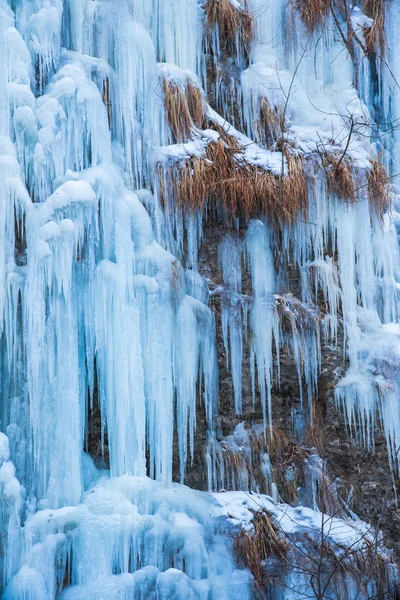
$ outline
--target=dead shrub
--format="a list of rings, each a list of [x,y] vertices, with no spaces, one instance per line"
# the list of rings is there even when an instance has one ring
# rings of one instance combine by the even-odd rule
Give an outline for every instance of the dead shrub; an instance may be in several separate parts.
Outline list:
[[[281,495],[285,501],[291,504],[297,501],[297,491],[299,484],[304,478],[304,471],[305,461],[309,456],[309,452],[304,448],[296,444],[290,440],[286,433],[278,428],[274,427],[271,434],[268,430],[267,437],[267,443],[268,453],[272,464],[273,477]],[[287,476],[290,472],[290,477]]]

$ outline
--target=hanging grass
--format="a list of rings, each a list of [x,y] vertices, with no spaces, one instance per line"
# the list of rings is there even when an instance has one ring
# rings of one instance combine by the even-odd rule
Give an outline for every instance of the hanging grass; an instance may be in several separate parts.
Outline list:
[[[249,52],[254,33],[254,26],[253,19],[247,11],[234,5],[230,0],[207,0],[205,7],[206,29],[206,37],[208,49],[215,48],[213,42],[213,36],[217,35],[220,56],[225,59],[236,54],[247,56]]]
[[[160,162],[157,168],[160,184],[161,201],[164,205],[173,199],[177,206],[192,211],[198,209],[203,210],[208,203],[226,209],[232,218],[239,217],[246,220],[264,215],[290,223],[299,213],[306,211],[307,201],[307,191],[301,158],[291,156],[288,160],[288,175],[280,176],[247,162],[234,137],[225,135],[224,139],[210,142],[205,149],[204,156],[190,158],[183,162]]]
[[[235,551],[238,561],[251,572],[254,578],[256,585],[263,586],[266,581],[266,575],[264,567],[265,561],[272,557],[280,559],[284,559],[290,547],[287,541],[280,536],[279,530],[271,515],[267,510],[263,509],[254,513],[252,521],[253,529],[252,531],[241,532],[235,537],[234,544]]]
[[[314,31],[326,21],[330,6],[330,0],[296,0],[295,5],[309,33]]]
[[[371,209],[377,212],[381,217],[386,209],[390,210],[392,198],[392,193],[390,179],[385,167],[384,167],[382,163],[377,160],[371,160],[371,168],[367,176],[368,195]]]
[[[202,128],[204,120],[204,100],[203,93],[199,86],[189,80],[184,83],[165,77],[161,80],[164,94],[164,103],[168,122],[170,127],[174,142],[177,143],[185,142],[193,136],[193,128]]]
[[[368,53],[371,55],[377,52],[381,53],[385,51],[386,47],[385,25],[386,17],[386,0],[364,0],[362,3],[362,8],[364,13],[373,20],[373,26],[364,28],[364,37]]]
[[[279,142],[286,130],[284,122],[283,110],[279,107],[272,107],[268,99],[266,98],[262,98],[260,103],[259,114],[259,118],[255,125],[258,138],[262,144],[267,147],[270,147]]]
[[[329,192],[335,194],[339,197],[351,203],[355,202],[356,198],[356,189],[355,174],[352,160],[346,155],[339,155],[339,153],[324,153],[322,156],[322,162],[326,172],[327,180],[327,187]]]

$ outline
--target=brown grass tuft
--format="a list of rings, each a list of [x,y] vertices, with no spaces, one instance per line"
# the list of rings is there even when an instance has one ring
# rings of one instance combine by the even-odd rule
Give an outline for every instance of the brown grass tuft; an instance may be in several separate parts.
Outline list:
[[[223,479],[219,480],[220,488],[232,489],[251,489],[257,491],[266,490],[266,494],[271,494],[270,484],[274,483],[277,487],[279,494],[284,501],[290,503],[297,501],[297,489],[304,481],[304,474],[305,462],[310,456],[309,452],[295,443],[281,430],[275,427],[271,430],[265,431],[262,426],[252,425],[247,428],[249,435],[249,446],[244,450],[233,442],[230,436],[214,443],[211,453],[216,450],[219,468],[223,467]],[[264,467],[265,455],[269,456],[271,468],[271,478],[266,476]]]
[[[317,401],[317,399],[313,399],[311,422],[308,430],[307,437],[307,443],[310,448],[314,447],[317,449],[320,456],[324,456],[324,426],[323,407],[322,403]]]
[[[193,127],[201,129],[204,121],[204,101],[203,94],[200,88],[189,81],[184,86],[178,82],[164,77],[162,83],[164,94],[164,102],[168,120],[175,143],[185,142],[192,137]]]
[[[368,174],[367,178],[368,194],[371,210],[375,210],[381,216],[386,208],[390,209],[391,205],[392,195],[390,179],[384,166],[378,160],[371,160],[371,169]]]
[[[290,440],[286,433],[278,428],[274,427],[271,433],[268,429],[267,438],[267,447],[271,462],[274,480],[284,500],[290,504],[297,502],[297,490],[300,482],[304,477],[304,471],[305,459],[309,457],[308,451]],[[290,477],[286,476],[290,473]]]
[[[295,5],[300,14],[302,20],[310,33],[314,31],[318,27],[325,22],[329,10],[330,4],[329,0],[297,0]]]
[[[259,111],[259,119],[256,124],[256,129],[258,138],[263,145],[270,147],[280,140],[285,130],[283,119],[282,109],[276,107],[272,108],[267,98],[262,98]]]
[[[356,199],[356,193],[355,176],[352,162],[349,157],[332,153],[332,154],[325,153],[322,157],[323,164],[326,171],[328,191],[335,194],[349,202],[354,202]]]
[[[382,553],[382,550],[386,550],[382,547],[382,543],[378,540],[370,540],[366,537],[363,541],[363,548],[360,552],[355,551],[352,557],[354,560],[354,564],[353,568],[356,574],[363,574],[368,573],[369,578],[373,578],[377,584],[382,586],[385,589],[388,583],[388,566],[390,563],[390,559],[387,553]],[[381,596],[385,597],[386,593]]]
[[[368,54],[371,55],[377,52],[384,52],[386,45],[385,27],[386,13],[386,0],[364,0],[362,3],[363,12],[369,17],[373,19],[374,23],[371,28],[364,28],[364,37]]]
[[[285,557],[289,549],[289,545],[287,541],[280,537],[278,527],[274,522],[271,515],[267,510],[263,509],[254,513],[252,521],[253,527],[253,531],[247,532],[241,532],[236,536],[234,545],[236,554],[239,561],[244,566],[253,574],[256,585],[262,586],[266,580],[266,574],[263,567],[264,562],[272,556],[281,559]]]
[[[305,212],[307,208],[307,189],[303,172],[303,164],[301,158],[292,156],[288,158],[288,175],[280,177],[271,172],[253,165],[244,160],[244,156],[236,138],[217,128],[221,136],[217,142],[212,141],[206,146],[204,157],[192,157],[183,163],[159,163],[158,170],[160,185],[161,200],[164,206],[171,197],[177,206],[192,211],[196,209],[204,209],[207,203],[225,209],[232,218],[238,217],[246,220],[264,215],[289,223],[300,211]]]
[[[238,53],[247,56],[249,52],[251,42],[254,34],[253,27],[253,19],[245,10],[236,8],[229,0],[207,0],[205,7],[206,25],[206,33],[208,37],[208,45],[212,49],[212,39],[213,31],[217,29],[220,51],[223,57],[227,58]]]

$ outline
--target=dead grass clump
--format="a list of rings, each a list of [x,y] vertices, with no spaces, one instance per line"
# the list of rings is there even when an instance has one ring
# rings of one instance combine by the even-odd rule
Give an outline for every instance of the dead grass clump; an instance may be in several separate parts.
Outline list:
[[[224,461],[229,469],[236,475],[243,469],[247,469],[247,464],[246,466],[244,457],[232,451],[228,448],[226,448],[222,445],[224,449]]]
[[[300,14],[302,20],[310,33],[314,31],[318,27],[325,22],[330,6],[330,0],[296,0],[296,7]]]
[[[200,88],[189,81],[184,86],[179,82],[164,78],[162,84],[163,86],[165,107],[168,121],[175,143],[179,143],[187,141],[192,135],[193,127],[202,128],[204,117],[204,100],[202,92]]]
[[[206,192],[206,179],[211,172],[211,165],[201,158],[194,157],[182,164],[178,163],[174,164],[158,163],[157,170],[159,182],[160,198],[164,209],[170,208],[171,200],[179,208],[186,208],[190,211],[203,207],[204,199]]]
[[[253,19],[247,11],[237,7],[229,0],[207,0],[205,7],[206,27],[206,33],[209,39],[209,47],[213,48],[212,40],[213,32],[217,31],[220,54],[226,58],[235,54],[248,55],[252,39],[254,34],[253,29]]]
[[[240,446],[229,436],[216,443],[210,453],[214,452],[218,458],[218,467],[223,474],[220,480],[220,487],[228,489],[249,489],[269,494],[273,494],[272,484],[275,484],[283,501],[290,503],[297,501],[297,491],[299,486],[304,484],[306,460],[310,456],[309,452],[292,441],[282,430],[275,428],[266,431],[262,425],[252,425],[246,428],[249,434],[248,442],[244,447]],[[266,475],[265,468],[266,454],[270,462],[271,472]]]
[[[280,460],[281,455],[286,452],[287,449],[290,444],[290,440],[286,433],[282,430],[276,427],[272,427],[272,432],[270,428],[267,431],[267,442],[269,454],[272,461]]]
[[[265,583],[266,575],[263,566],[265,561],[273,556],[279,559],[284,559],[289,549],[289,545],[287,541],[280,536],[278,527],[274,522],[271,515],[267,510],[263,509],[254,513],[254,516],[252,520],[253,530],[248,532],[240,532],[235,539],[235,550],[238,560],[253,574],[256,584],[261,585]]]
[[[386,552],[382,554],[382,543],[378,540],[371,540],[365,537],[363,541],[363,545],[362,549],[353,553],[352,557],[354,560],[356,571],[362,574],[366,573],[375,580],[378,585],[381,584],[384,589],[387,585],[388,579],[388,565],[390,562],[389,556]]]
[[[282,110],[276,107],[272,108],[270,103],[266,97],[261,99],[259,113],[259,119],[256,124],[257,135],[262,144],[268,147],[270,147],[278,142],[285,130],[283,122],[283,117]]]
[[[378,160],[371,160],[371,168],[367,176],[368,195],[371,209],[377,212],[381,216],[386,208],[390,209],[392,197],[391,190],[390,179],[384,166]]]
[[[372,27],[364,28],[364,37],[367,50],[370,56],[378,51],[381,52],[385,50],[386,46],[385,26],[386,14],[386,0],[364,0],[362,4],[363,12],[374,21]]]
[[[273,428],[272,433],[268,430],[267,439],[267,447],[271,462],[274,480],[284,500],[290,504],[297,501],[297,491],[299,484],[304,478],[304,471],[305,461],[309,456],[308,451],[290,440],[286,433],[278,428]]]
[[[355,178],[353,166],[351,159],[347,156],[331,154],[326,153],[322,156],[322,160],[327,176],[327,181],[328,191],[349,202],[354,202],[356,198],[356,191]]]
[[[307,437],[307,443],[310,448],[314,447],[317,449],[320,456],[324,456],[324,428],[323,407],[322,403],[315,399],[313,400],[311,422],[308,430]]]
[[[238,217],[246,220],[264,215],[289,223],[300,212],[306,213],[307,205],[307,191],[301,158],[291,156],[288,160],[288,175],[281,177],[271,172],[247,162],[236,138],[221,130],[219,140],[208,144],[203,157],[192,157],[183,163],[159,163],[158,168],[160,183],[161,200],[164,206],[172,201],[179,207],[192,211],[196,209],[203,210],[207,202],[217,208],[220,207],[226,210],[232,218]]]
[[[286,156],[288,167],[288,176],[281,178],[280,182],[283,182],[283,199],[286,210],[289,210],[290,215],[294,215],[299,212],[305,213],[307,209],[308,193],[302,157],[292,155],[286,152]]]

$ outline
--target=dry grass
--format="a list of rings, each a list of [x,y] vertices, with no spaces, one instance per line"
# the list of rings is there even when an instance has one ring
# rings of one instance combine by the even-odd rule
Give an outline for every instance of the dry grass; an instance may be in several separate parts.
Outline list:
[[[369,17],[373,19],[374,23],[372,27],[368,28],[364,28],[364,37],[368,53],[371,55],[377,52],[384,52],[386,45],[385,27],[386,13],[386,0],[364,0],[362,3],[363,12]]]
[[[267,431],[267,445],[269,454],[271,458],[271,461],[275,462],[280,461],[282,455],[286,454],[287,449],[290,444],[290,440],[286,433],[282,430],[276,427],[273,427],[272,432],[269,428]]]
[[[278,108],[272,108],[267,98],[262,98],[259,111],[259,119],[256,124],[256,129],[258,138],[263,145],[270,147],[278,142],[282,136],[285,130],[283,119],[282,109]]]
[[[222,441],[221,446],[223,453],[224,461],[226,468],[230,470],[231,474],[232,472],[236,478],[240,472],[248,471],[251,470],[251,465],[247,465],[246,457],[241,454],[234,452]]]
[[[368,597],[382,600],[392,598],[398,598],[398,592],[389,574],[390,565],[394,565],[389,553],[383,548],[381,543],[375,544],[375,541],[360,532],[358,542],[350,546],[339,544],[329,540],[322,542],[308,533],[304,535],[305,546],[300,553],[296,553],[294,560],[295,569],[313,576],[315,582],[320,581],[323,587],[328,578],[330,582],[330,587],[335,598],[343,600],[348,600],[355,595],[349,594],[348,577],[352,577],[357,587],[357,597]],[[375,593],[371,596],[371,590],[370,586],[373,581],[376,585]],[[325,525],[327,532],[332,523],[328,520]]]
[[[371,169],[367,176],[368,195],[371,209],[377,211],[380,216],[382,215],[385,209],[391,207],[392,193],[390,179],[384,166],[378,160],[371,160]]]
[[[184,86],[179,82],[164,77],[162,83],[164,95],[164,103],[168,121],[175,143],[179,143],[187,141],[193,134],[193,128],[202,128],[204,120],[204,100],[202,90],[196,85],[188,81]]]
[[[376,598],[398,598],[398,593],[390,575],[390,566],[394,564],[390,554],[386,552],[381,543],[376,544],[373,538],[365,536],[361,533],[358,542],[352,546],[339,545],[325,537],[323,543],[316,529],[316,536],[310,532],[303,535],[300,543],[293,537],[281,533],[272,516],[267,510],[263,509],[255,512],[252,520],[253,530],[239,533],[235,538],[234,543],[235,551],[239,565],[251,570],[255,585],[260,597],[265,598],[265,591],[268,584],[268,572],[265,565],[269,559],[274,558],[280,560],[283,570],[287,564],[296,572],[301,573],[323,588],[328,580],[330,581],[329,589],[339,598],[344,600],[349,599],[348,576],[352,576],[358,587],[359,594],[368,596],[368,587],[372,581],[376,583]],[[327,532],[331,526],[329,518],[324,526]]]
[[[322,161],[326,172],[328,191],[349,202],[354,202],[356,199],[356,189],[354,168],[351,160],[349,157],[333,153],[326,153],[322,155]]]
[[[205,7],[206,25],[206,33],[209,40],[208,45],[212,49],[212,33],[217,28],[220,52],[226,58],[235,54],[248,55],[252,39],[254,34],[253,27],[253,19],[245,10],[236,8],[229,0],[207,0]]]
[[[196,209],[203,210],[208,202],[226,210],[232,218],[239,217],[246,220],[264,215],[289,223],[301,212],[305,214],[307,207],[307,189],[303,171],[302,158],[290,156],[288,160],[288,175],[281,177],[251,164],[244,160],[243,151],[239,148],[236,138],[221,131],[219,141],[207,144],[204,157],[193,157],[183,163],[158,163],[161,199],[165,207],[168,198],[173,198],[177,206],[192,211]]]
[[[283,500],[290,503],[297,501],[297,490],[304,478],[305,459],[309,457],[308,451],[291,441],[283,431],[274,427],[271,434],[269,428],[266,432],[262,427],[251,426],[248,428],[250,448],[244,452],[238,448],[232,447],[228,438],[219,443],[220,451],[220,459],[223,463],[226,480],[222,485],[228,484],[232,481],[246,486],[257,491],[265,491],[265,472],[262,467],[265,453],[269,456],[271,463],[271,482],[275,483]],[[272,493],[268,488],[267,493]]]
[[[353,559],[354,557],[355,568],[361,575],[366,573],[385,589],[388,581],[388,566],[389,560],[388,555],[382,555],[381,550],[381,543],[373,543],[375,542],[366,538],[363,541],[363,551],[359,552],[354,552]]]
[[[360,184],[364,176],[363,174],[357,177],[355,168],[352,160],[349,156],[326,152],[320,155],[323,167],[326,174],[328,192],[332,193],[348,202],[353,203],[358,200],[358,189],[365,190],[365,185],[357,185],[357,179]],[[392,191],[389,177],[385,167],[376,159],[370,161],[371,163],[371,168],[367,174],[366,180],[371,211],[373,211],[381,217],[386,209],[391,207]]]
[[[308,430],[307,437],[307,443],[310,448],[314,447],[317,449],[320,456],[324,456],[324,428],[323,407],[322,403],[314,399],[312,407],[312,416],[310,425]]]
[[[311,33],[318,27],[325,22],[329,10],[330,4],[330,0],[297,0],[295,5],[307,29]]]
[[[273,521],[272,517],[268,511],[264,509],[254,513],[252,521],[254,530],[250,532],[240,532],[235,539],[235,552],[240,563],[248,569],[253,574],[256,584],[261,586],[265,583],[266,575],[263,566],[264,562],[272,556],[278,558],[283,559],[286,555],[289,549],[289,543],[280,537],[278,527]]]
[[[369,597],[369,586],[373,581],[376,585],[376,594],[372,597],[381,599],[398,598],[397,585],[393,586],[393,581],[390,575],[390,565],[394,566],[391,557],[391,553],[384,548],[381,541],[374,539],[374,536],[368,537],[361,533],[357,545],[348,547],[338,544],[325,542],[322,546],[314,543],[317,552],[329,561],[326,575],[331,577],[332,587],[337,597],[349,600],[348,590],[346,579],[350,574],[357,583],[360,596]]]
[[[267,447],[271,462],[275,482],[283,499],[290,504],[297,502],[297,491],[299,484],[304,478],[304,472],[305,460],[309,455],[308,451],[290,440],[286,433],[276,427],[272,429],[272,434],[268,429],[267,440]],[[290,471],[291,477],[286,477]]]
[[[207,145],[203,156],[189,158],[184,162],[159,163],[157,169],[159,177],[161,200],[165,207],[168,198],[173,198],[173,202],[179,207],[190,210],[203,209],[210,200],[214,207],[225,209],[232,218],[238,217],[246,219],[267,215],[288,223],[300,213],[306,217],[308,195],[302,159],[285,151],[288,168],[288,174],[282,177],[246,161],[243,149],[235,136],[229,134],[217,123],[205,120],[205,102],[202,90],[194,83],[189,80],[185,83],[164,77],[162,81],[166,114],[175,144],[191,140],[203,126],[213,129],[220,135],[218,141],[213,140]],[[272,111],[266,101],[261,104],[263,126],[267,135],[276,137],[281,128],[281,116],[278,111]]]

